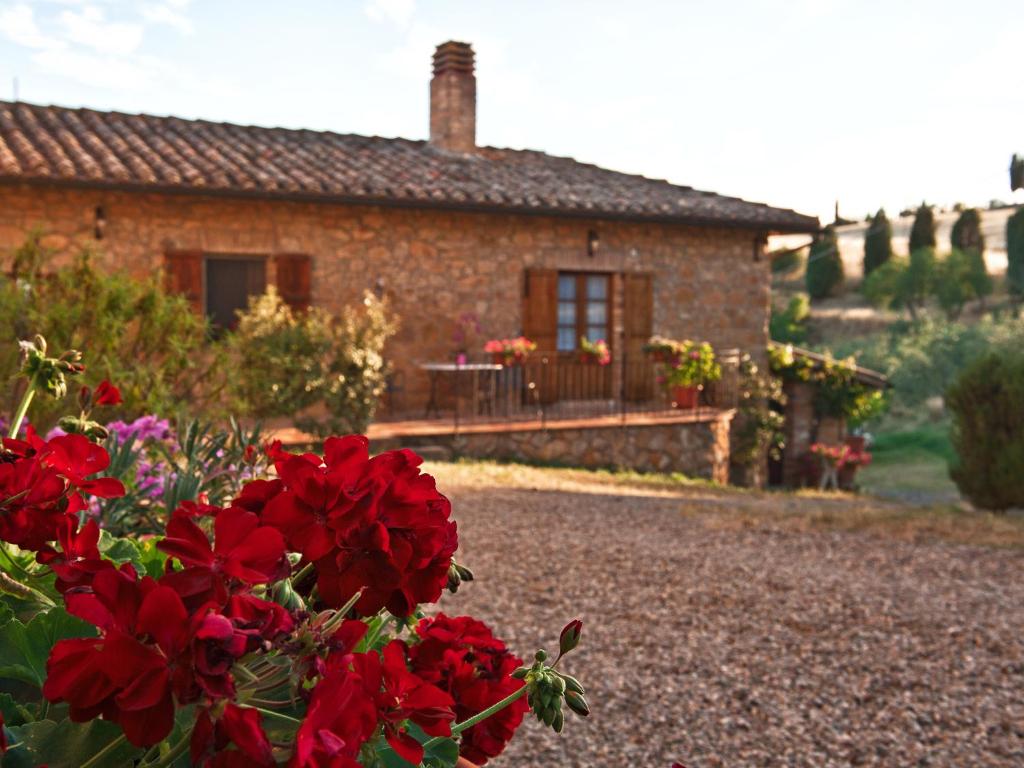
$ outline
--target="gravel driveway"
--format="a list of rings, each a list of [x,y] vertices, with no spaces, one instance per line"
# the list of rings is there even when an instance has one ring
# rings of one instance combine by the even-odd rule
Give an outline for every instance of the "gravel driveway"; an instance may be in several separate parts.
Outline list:
[[[463,561],[475,570],[477,581],[442,602],[450,614],[470,613],[488,622],[525,656],[541,645],[553,648],[562,623],[579,614],[586,622],[583,642],[565,668],[585,682],[593,711],[588,721],[570,717],[561,737],[546,732],[530,719],[495,768],[663,766],[677,759],[689,768],[717,766],[1024,766],[1024,551],[916,543],[864,534],[793,530],[734,516],[737,508],[778,503],[764,495],[540,481],[543,472],[529,469],[521,480],[480,478],[462,466],[431,465],[443,490],[452,497],[460,529]],[[829,502],[783,496],[786,504],[818,505]]]

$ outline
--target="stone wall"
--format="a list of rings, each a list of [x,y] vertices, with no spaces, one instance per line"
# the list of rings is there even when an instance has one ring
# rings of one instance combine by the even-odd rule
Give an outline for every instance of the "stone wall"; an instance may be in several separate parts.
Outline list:
[[[414,449],[426,445],[446,447],[456,454],[481,458],[544,462],[592,468],[625,468],[645,472],[679,472],[691,477],[702,478],[724,484],[729,481],[730,427],[733,411],[714,413],[692,421],[595,427],[562,427],[555,422],[544,429],[463,433],[458,435],[401,438],[400,445]],[[374,446],[375,450],[395,446]]]
[[[612,272],[650,272],[654,274],[654,331],[668,336],[707,339],[718,348],[735,347],[761,355],[766,344],[769,303],[769,266],[755,232],[664,224],[280,201],[193,195],[5,185],[0,186],[0,255],[7,256],[37,224],[47,233],[45,242],[64,260],[85,243],[101,248],[106,266],[149,277],[161,268],[165,251],[178,250],[269,256],[280,253],[305,253],[312,257],[314,303],[332,310],[357,301],[364,290],[383,285],[403,323],[387,354],[405,374],[406,407],[418,407],[425,398],[426,380],[417,363],[451,358],[454,322],[465,311],[478,314],[486,335],[514,335],[521,330],[524,269],[533,267]],[[94,241],[94,211],[102,205],[106,222],[103,240]],[[597,231],[601,246],[593,258],[587,255],[587,230]],[[272,261],[268,262],[268,281],[275,280]]]
[[[797,487],[806,484],[808,471],[808,455],[810,446],[816,442],[839,444],[846,438],[846,422],[841,418],[817,415],[815,404],[816,387],[808,382],[787,381],[783,387],[787,398],[785,413],[785,446],[783,460],[783,482],[786,486]]]

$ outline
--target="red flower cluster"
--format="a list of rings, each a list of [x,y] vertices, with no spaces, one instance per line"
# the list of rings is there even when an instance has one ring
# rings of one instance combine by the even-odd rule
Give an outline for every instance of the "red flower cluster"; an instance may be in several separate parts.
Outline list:
[[[415,630],[421,640],[410,648],[410,659],[413,672],[450,694],[455,702],[457,720],[461,722],[483,711],[518,690],[524,683],[511,677],[512,672],[522,664],[522,660],[508,651],[504,643],[495,637],[485,624],[469,617],[449,617],[442,613],[433,618],[423,619]],[[525,697],[462,733],[459,753],[468,760],[481,765],[501,753],[514,734],[529,707]]]
[[[418,471],[423,460],[408,450],[390,451],[370,458],[366,437],[329,438],[324,445],[324,456],[275,453],[275,464],[280,480],[250,483],[235,504],[259,514],[262,523],[281,530],[290,549],[301,552],[305,560],[315,563],[319,595],[328,606],[339,607],[360,590],[364,590],[355,608],[361,615],[372,615],[384,607],[397,616],[408,616],[419,603],[436,601],[444,588],[452,555],[457,547],[456,523],[450,519],[450,502],[438,492],[433,478]]]
[[[124,495],[124,484],[113,478],[88,478],[106,469],[110,458],[104,449],[80,435],[62,435],[45,442],[29,427],[26,441],[3,438],[3,451],[0,455],[0,539],[29,550],[41,550],[48,541],[54,541],[66,515],[76,513],[86,506],[81,493],[107,498]]]
[[[275,445],[269,450],[279,477],[249,482],[230,506],[214,506],[206,497],[183,503],[172,515],[156,548],[169,556],[159,579],[102,557],[99,525],[95,519],[79,522],[86,495],[113,497],[125,492],[118,480],[96,476],[110,465],[107,451],[79,434],[42,441],[31,429],[25,441],[5,440],[0,455],[0,539],[36,550],[36,562],[51,568],[68,612],[95,626],[97,636],[60,640],[50,649],[43,697],[68,706],[69,718],[78,723],[100,717],[118,724],[131,744],[147,748],[169,737],[179,708],[193,705],[196,713],[189,744],[191,764],[204,768],[271,768],[277,762],[257,709],[240,705],[254,689],[306,710],[295,732],[290,768],[356,768],[364,746],[382,736],[398,756],[419,765],[425,748],[408,730],[411,723],[433,738],[451,736],[451,722],[476,715],[520,689],[523,683],[510,675],[522,663],[478,620],[440,616],[419,622],[416,641],[367,641],[368,623],[333,611],[292,613],[269,596],[291,605],[308,605],[313,585],[287,584],[293,569],[289,552],[302,554],[297,570],[314,565],[317,596],[335,609],[359,594],[352,613],[367,616],[385,609],[400,617],[409,616],[419,603],[437,601],[445,585],[458,539],[448,500],[437,491],[433,478],[420,472],[420,458],[409,451],[392,451],[370,458],[365,437],[330,438],[322,456],[288,454]],[[481,764],[501,752],[529,708],[524,698],[461,734],[461,754]],[[255,653],[276,653],[280,661],[252,660]],[[117,399],[113,393],[96,389],[96,401]],[[246,678],[234,679],[241,664]]]
[[[231,667],[237,659],[293,628],[291,617],[280,607],[246,594],[221,606],[211,602],[191,614],[176,589],[147,576],[140,579],[132,566],[127,564],[118,569],[111,567],[95,572],[90,585],[65,592],[67,611],[95,625],[101,632],[96,638],[60,640],[51,651],[43,693],[51,702],[67,701],[73,721],[84,722],[99,716],[120,724],[131,744],[148,747],[167,737],[173,724],[175,701],[181,706],[205,698],[210,701],[235,696]],[[264,614],[254,621],[253,612]],[[275,616],[273,621],[266,621],[265,615]]]
[[[349,643],[336,649],[328,656],[323,676],[313,690],[305,718],[296,735],[296,745],[290,768],[359,768],[355,759],[364,743],[382,726],[385,738],[396,753],[416,766],[423,761],[424,747],[404,730],[406,720],[414,723],[430,736],[449,736],[454,715],[454,701],[448,694],[408,670],[407,649],[403,642],[394,639],[381,652],[352,653],[351,648],[362,636],[349,631],[355,622],[347,622],[341,632]]]

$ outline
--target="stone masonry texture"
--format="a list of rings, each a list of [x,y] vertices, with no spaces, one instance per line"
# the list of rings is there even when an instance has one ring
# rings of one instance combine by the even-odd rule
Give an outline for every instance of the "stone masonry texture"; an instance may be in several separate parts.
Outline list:
[[[41,227],[58,263],[69,260],[82,245],[99,247],[105,267],[146,278],[160,271],[167,251],[200,250],[206,253],[268,256],[268,282],[274,283],[272,255],[297,252],[312,257],[312,303],[334,311],[359,300],[363,291],[381,285],[403,323],[386,354],[405,375],[407,407],[419,407],[425,398],[426,378],[418,363],[451,359],[454,323],[463,312],[479,316],[485,336],[506,336],[521,331],[525,270],[535,268],[623,273],[644,272],[654,275],[654,332],[670,336],[709,340],[717,348],[737,348],[760,355],[766,343],[769,306],[769,264],[762,255],[757,232],[663,223],[302,202],[16,184],[0,186],[0,254],[8,255],[35,225]],[[94,240],[94,213],[102,205],[106,221],[103,240]],[[600,234],[600,250],[591,258],[585,243],[590,229]]]

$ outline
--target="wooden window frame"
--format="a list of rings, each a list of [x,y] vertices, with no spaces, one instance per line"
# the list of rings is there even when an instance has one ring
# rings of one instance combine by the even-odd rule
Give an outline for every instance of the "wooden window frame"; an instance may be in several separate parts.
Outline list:
[[[210,310],[209,293],[210,289],[209,270],[211,260],[221,261],[258,262],[262,264],[263,280],[262,292],[266,292],[267,288],[271,285],[270,264],[270,256],[265,254],[228,253],[217,252],[203,252],[201,264],[201,296],[200,294],[202,312],[205,317],[210,318]],[[234,326],[224,326],[230,329]]]
[[[612,273],[596,271],[558,270],[556,284],[555,346],[559,353],[571,354],[579,351],[579,338],[588,336],[588,328],[594,325],[587,320],[587,309],[589,304],[601,302],[605,305],[605,315],[603,339],[611,346],[613,327],[612,319],[613,301],[612,293],[613,289]],[[559,331],[568,327],[560,322],[559,305],[569,302],[561,298],[559,290],[562,277],[571,277],[575,279],[575,294],[572,300],[575,305],[575,318],[573,344],[572,349],[562,349],[559,345]],[[604,298],[599,300],[591,300],[587,290],[587,282],[590,277],[599,277],[605,280]]]

